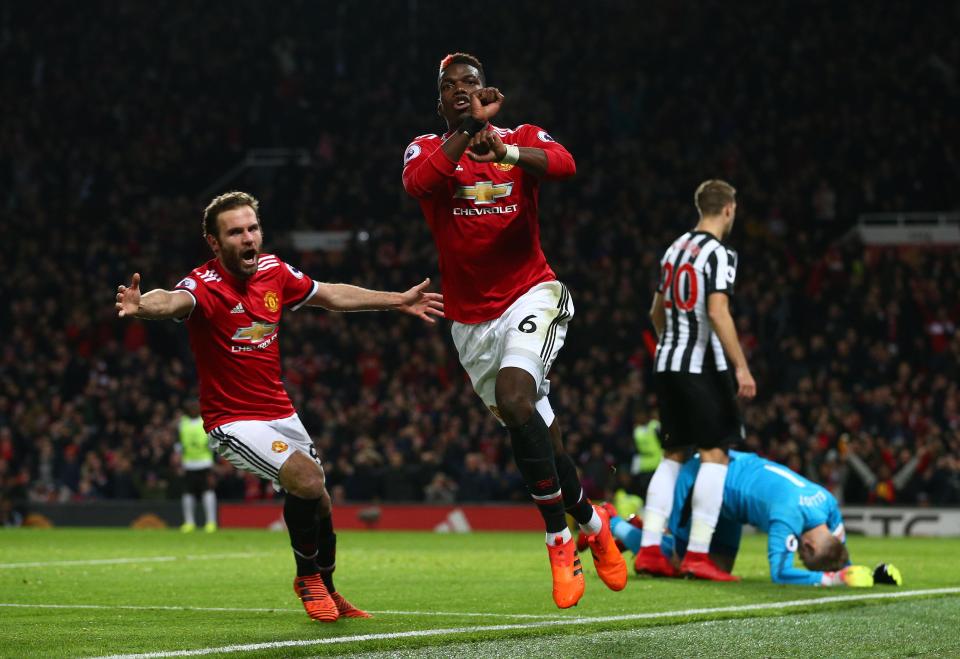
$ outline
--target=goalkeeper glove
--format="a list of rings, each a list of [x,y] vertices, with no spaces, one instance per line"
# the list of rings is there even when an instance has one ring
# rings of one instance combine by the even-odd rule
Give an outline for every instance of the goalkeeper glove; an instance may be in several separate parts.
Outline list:
[[[886,584],[900,586],[903,584],[902,576],[898,568],[891,564],[881,563],[876,566],[873,573],[873,579],[876,584]]]
[[[868,567],[859,565],[853,565],[836,572],[825,572],[822,581],[822,585],[833,586],[845,585],[849,587],[872,587],[874,584],[873,572]]]

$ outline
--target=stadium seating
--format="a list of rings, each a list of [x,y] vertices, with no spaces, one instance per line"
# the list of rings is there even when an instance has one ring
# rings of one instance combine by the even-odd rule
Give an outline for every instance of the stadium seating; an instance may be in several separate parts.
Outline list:
[[[502,124],[542,124],[577,157],[578,178],[542,187],[542,236],[547,257],[574,295],[577,314],[553,374],[552,399],[596,497],[612,485],[609,465],[629,465],[634,414],[652,408],[647,315],[661,250],[695,219],[691,193],[702,178],[723,177],[738,187],[741,209],[731,242],[742,258],[733,307],[761,394],[748,409],[746,445],[822,482],[847,502],[960,504],[960,257],[956,250],[876,249],[840,240],[860,212],[960,208],[956,172],[955,75],[939,55],[956,36],[933,5],[886,7],[917,27],[906,34],[845,4],[772,2],[745,8],[710,1],[698,12],[648,12],[635,3],[571,3],[559,18],[532,32],[543,3],[511,2],[512,20],[500,22],[498,43],[526,44],[522,49],[485,48],[471,37],[462,45],[483,59],[490,81],[506,93]],[[172,450],[179,404],[196,386],[184,328],[173,323],[119,322],[111,306],[115,286],[139,270],[146,288],[169,287],[209,256],[199,234],[204,192],[254,147],[307,148],[310,165],[250,171],[223,185],[244,188],[261,198],[267,246],[316,278],[400,290],[437,271],[432,242],[416,206],[400,187],[401,155],[413,136],[442,129],[434,109],[436,65],[446,48],[448,14],[438,2],[421,2],[412,21],[406,3],[382,4],[374,14],[347,3],[338,21],[382,28],[378,42],[338,39],[321,3],[294,0],[276,8],[252,0],[196,6],[189,20],[158,5],[89,3],[84,12],[61,11],[68,2],[9,7],[17,19],[0,44],[6,74],[1,78],[0,183],[6,243],[0,319],[7,332],[0,354],[0,516],[29,501],[178,496]],[[285,381],[306,426],[319,440],[331,490],[337,500],[525,500],[505,434],[471,391],[446,330],[386,314],[339,315],[311,310],[286,315],[282,339]],[[294,229],[366,231],[343,252],[297,253],[285,238]],[[220,465],[222,498],[272,498],[272,488]],[[813,104],[790,69],[804,66],[834,94]],[[185,58],[183,44],[209,43],[209,55],[200,62]],[[741,25],[762,25],[749,40],[738,36]]]

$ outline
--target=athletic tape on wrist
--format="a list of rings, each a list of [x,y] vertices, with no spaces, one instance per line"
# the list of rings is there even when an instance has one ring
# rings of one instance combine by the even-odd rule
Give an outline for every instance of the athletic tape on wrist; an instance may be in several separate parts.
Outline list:
[[[499,163],[513,165],[519,161],[520,154],[518,145],[506,145],[506,152],[502,159],[498,161]]]

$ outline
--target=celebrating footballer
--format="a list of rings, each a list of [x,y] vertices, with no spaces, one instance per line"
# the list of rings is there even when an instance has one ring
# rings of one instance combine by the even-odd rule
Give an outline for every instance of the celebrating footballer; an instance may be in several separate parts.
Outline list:
[[[263,237],[257,200],[245,192],[230,192],[213,199],[204,212],[203,234],[215,257],[183,278],[172,291],[156,289],[140,295],[140,275],[134,273],[130,287],[119,285],[115,305],[120,317],[185,320],[199,375],[201,417],[212,447],[235,466],[269,480],[285,492],[283,515],[288,529],[297,570],[293,587],[310,618],[329,623],[341,617],[371,617],[348,602],[334,587],[336,536],[332,527],[331,504],[320,459],[281,382],[279,340],[281,314],[284,307],[294,311],[304,306],[318,306],[334,311],[396,310],[434,323],[433,317],[443,315],[442,295],[428,292],[429,278],[403,293],[373,291],[349,285],[317,282],[272,254],[261,253]]]
[[[508,430],[517,467],[545,522],[547,548],[552,570],[554,602],[562,609],[576,605],[584,592],[583,570],[564,514],[569,512],[587,536],[598,574],[609,589],[620,590],[626,586],[627,567],[612,538],[606,513],[585,498],[575,466],[562,445],[560,428],[548,398],[550,385],[547,375],[562,346],[575,308],[570,294],[547,263],[539,239],[538,200],[541,181],[570,179],[577,171],[572,155],[541,127],[526,123],[512,129],[491,125],[506,99],[498,89],[487,86],[482,65],[472,54],[456,53],[443,58],[439,69],[437,111],[448,128],[443,135],[429,134],[415,138],[405,152],[402,180],[407,193],[418,200],[437,247],[447,317],[452,321],[452,335],[460,360],[481,400]]]

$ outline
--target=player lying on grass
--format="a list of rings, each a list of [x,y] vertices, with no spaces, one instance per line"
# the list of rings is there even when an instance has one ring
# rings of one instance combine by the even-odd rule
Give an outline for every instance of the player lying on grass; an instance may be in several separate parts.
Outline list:
[[[768,558],[772,580],[779,584],[867,587],[880,583],[902,584],[901,576],[895,566],[882,564],[872,571],[865,566],[851,565],[846,545],[843,520],[835,497],[823,487],[810,481],[784,466],[750,453],[730,451],[730,464],[725,484],[722,510],[710,548],[710,556],[721,568],[731,571],[739,548],[743,524],[750,524],[768,534]],[[690,497],[700,465],[699,455],[684,464],[677,481],[674,506],[669,523],[670,536],[663,537],[661,547],[665,555],[672,557],[673,565],[659,573],[643,572],[657,576],[681,576],[676,567],[686,551],[690,530]],[[611,521],[613,532],[631,551],[639,552],[643,530],[616,516]],[[794,556],[797,552],[805,568],[794,567]]]

